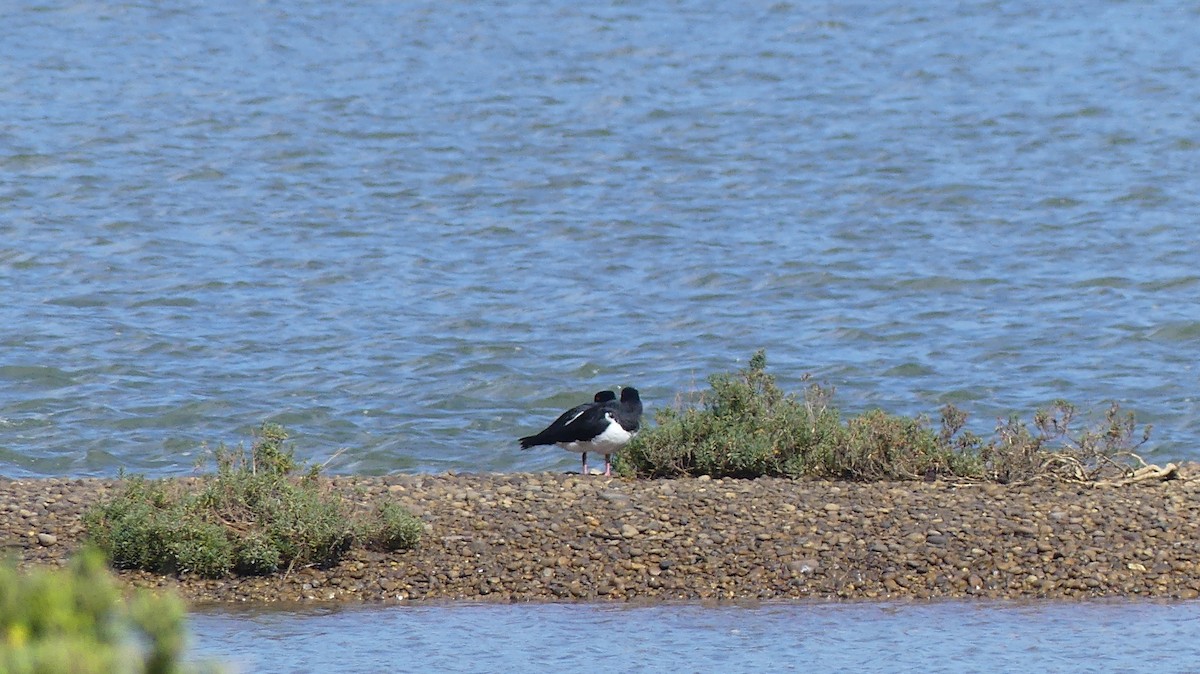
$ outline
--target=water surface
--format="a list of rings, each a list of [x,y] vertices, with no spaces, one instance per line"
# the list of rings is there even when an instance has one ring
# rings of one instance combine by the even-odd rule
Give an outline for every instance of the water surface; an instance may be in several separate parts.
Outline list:
[[[774,672],[778,671],[933,672],[1191,672],[1200,656],[1200,606],[1194,603],[1110,602],[1020,604],[960,602],[910,603],[887,603],[716,605],[676,604],[636,607],[609,605],[454,605],[284,611],[267,609],[225,610],[193,616],[193,658],[222,659],[246,672],[524,672]]]
[[[1200,459],[1195,357],[1200,340],[1200,252],[1194,242],[1200,214],[1200,44],[1193,37],[1200,9],[1177,2],[739,3],[687,0],[671,3],[270,1],[89,2],[13,0],[0,11],[0,475],[187,474],[205,443],[238,442],[265,419],[291,428],[302,456],[321,460],[346,447],[332,469],[343,472],[572,469],[578,458],[553,449],[519,452],[515,441],[600,388],[635,384],[653,409],[702,386],[707,375],[737,367],[761,347],[785,388],[797,389],[806,372],[836,386],[844,409],[933,414],[945,402],[960,403],[986,433],[998,418],[1064,397],[1098,413],[1115,399],[1157,427],[1149,459]]]

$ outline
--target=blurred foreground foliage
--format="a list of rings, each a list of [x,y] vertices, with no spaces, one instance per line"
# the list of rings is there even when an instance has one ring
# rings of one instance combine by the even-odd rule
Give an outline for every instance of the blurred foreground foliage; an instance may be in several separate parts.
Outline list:
[[[105,565],[102,552],[92,549],[79,554],[66,568],[38,568],[23,574],[11,563],[0,565],[0,672],[11,674],[165,674],[202,671],[181,664],[185,633],[185,613],[183,603],[172,595],[157,596],[143,589],[126,598]]]

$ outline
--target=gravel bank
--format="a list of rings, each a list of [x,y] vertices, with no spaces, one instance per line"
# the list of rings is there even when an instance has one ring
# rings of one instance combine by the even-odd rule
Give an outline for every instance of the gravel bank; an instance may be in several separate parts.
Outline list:
[[[258,577],[217,580],[120,572],[133,585],[174,588],[191,601],[371,601],[466,599],[496,601],[958,597],[1041,598],[1124,596],[1195,598],[1200,595],[1200,467],[1184,466],[1180,479],[1118,487],[1037,484],[1018,486],[929,483],[834,483],[778,479],[642,481],[552,474],[464,475],[400,475],[378,478],[338,477],[332,483],[350,499],[362,503],[393,498],[428,523],[419,549],[395,554],[354,550],[334,569],[297,569],[286,577]],[[81,544],[81,513],[105,494],[115,481],[88,479],[0,480],[0,547],[24,564],[59,564]]]

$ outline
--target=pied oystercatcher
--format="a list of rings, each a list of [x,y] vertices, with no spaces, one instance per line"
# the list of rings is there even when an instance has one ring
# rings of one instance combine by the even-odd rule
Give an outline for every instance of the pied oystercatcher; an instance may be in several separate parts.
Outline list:
[[[593,403],[576,406],[561,415],[545,429],[534,435],[520,438],[521,448],[526,449],[540,445],[557,444],[565,449],[582,453],[582,474],[588,474],[587,457],[588,452],[604,453],[605,460],[605,476],[611,475],[611,456],[628,442],[639,429],[643,408],[637,389],[627,387],[622,390],[619,403],[611,391],[598,392]]]

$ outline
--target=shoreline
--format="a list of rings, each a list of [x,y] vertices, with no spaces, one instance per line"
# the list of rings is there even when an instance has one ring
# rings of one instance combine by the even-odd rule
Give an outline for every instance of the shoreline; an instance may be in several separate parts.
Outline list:
[[[193,605],[235,602],[595,601],[614,602],[981,598],[989,600],[1129,597],[1188,599],[1200,598],[1200,465],[1184,464],[1175,479],[1116,486],[1044,482],[1021,485],[938,482],[827,482],[777,478],[640,480],[552,473],[329,476],[328,485],[360,508],[386,498],[407,507],[427,525],[417,549],[397,552],[352,550],[335,567],[294,569],[289,575],[211,579],[118,569],[118,577],[135,586],[172,589]],[[84,478],[0,479],[0,548],[20,565],[61,564],[82,544],[82,512],[105,496],[117,479]]]

